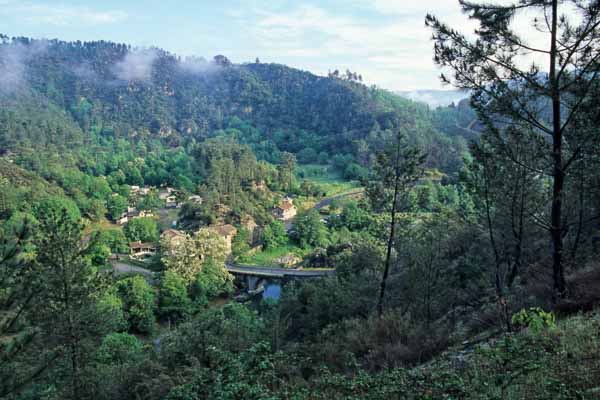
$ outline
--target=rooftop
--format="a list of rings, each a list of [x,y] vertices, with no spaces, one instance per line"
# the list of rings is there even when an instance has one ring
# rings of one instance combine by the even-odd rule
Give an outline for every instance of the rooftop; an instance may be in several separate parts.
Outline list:
[[[212,226],[208,228],[210,229],[222,236],[229,236],[234,234],[238,231],[237,230],[234,226],[230,224],[229,224],[224,225]]]
[[[136,249],[151,248],[155,248],[155,244],[154,243],[146,242],[141,242],[137,241],[139,242],[131,242],[129,245],[130,249]]]

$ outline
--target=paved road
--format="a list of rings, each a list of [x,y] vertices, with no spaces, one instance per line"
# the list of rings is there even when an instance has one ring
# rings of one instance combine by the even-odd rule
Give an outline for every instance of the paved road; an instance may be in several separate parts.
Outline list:
[[[111,261],[114,270],[118,273],[135,273],[144,275],[151,278],[153,276],[153,272],[147,269],[129,264],[125,263],[121,261]]]
[[[346,193],[345,193],[337,195],[323,199],[313,207],[314,209],[319,210],[331,204],[332,201],[337,200],[335,201],[340,200],[346,198],[357,196],[363,193],[364,189],[360,188],[357,189]]]
[[[226,267],[230,273],[244,274],[249,275],[281,278],[286,276],[297,277],[317,277],[330,276],[336,273],[334,269],[325,269],[311,270],[279,268],[263,267],[236,265],[228,264]]]

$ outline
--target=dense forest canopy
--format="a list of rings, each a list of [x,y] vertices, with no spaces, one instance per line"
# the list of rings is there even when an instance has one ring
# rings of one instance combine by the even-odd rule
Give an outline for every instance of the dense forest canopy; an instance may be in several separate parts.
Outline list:
[[[0,119],[3,148],[10,149],[26,140],[36,144],[52,144],[62,146],[87,143],[90,133],[99,138],[124,139],[137,143],[159,138],[168,146],[175,147],[217,135],[228,135],[251,145],[259,158],[277,163],[282,151],[295,153],[302,163],[325,163],[337,155],[339,164],[345,161],[366,167],[371,154],[378,149],[383,138],[408,114],[418,121],[410,135],[413,142],[427,149],[431,155],[429,164],[456,175],[466,145],[462,138],[470,136],[425,106],[402,98],[384,90],[334,76],[323,77],[277,64],[251,63],[236,65],[219,55],[209,62],[199,58],[181,58],[158,48],[140,49],[109,42],[69,42],[4,37],[0,49],[0,65],[3,85],[0,94],[3,107]],[[50,123],[52,135],[40,133]],[[453,131],[448,136],[444,133],[447,123]]]

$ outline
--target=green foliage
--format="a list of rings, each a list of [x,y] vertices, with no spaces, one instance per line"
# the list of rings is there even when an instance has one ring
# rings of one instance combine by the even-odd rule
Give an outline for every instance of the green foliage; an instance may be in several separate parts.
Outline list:
[[[124,312],[129,325],[129,331],[148,334],[153,332],[155,322],[154,315],[155,303],[153,290],[144,278],[140,276],[134,276],[119,280],[116,284],[118,293],[122,300]]]
[[[190,315],[192,306],[190,298],[188,296],[186,281],[173,271],[165,271],[162,276],[159,287],[158,300],[158,315],[164,320],[175,322],[184,320]]]
[[[141,357],[144,347],[143,343],[136,337],[127,333],[111,333],[103,338],[102,342],[96,352],[95,357],[96,361],[103,364],[122,364],[134,362]]]
[[[193,359],[205,365],[210,362],[211,352],[214,348],[221,349],[232,353],[241,352],[250,348],[256,343],[260,341],[264,327],[263,322],[254,311],[243,305],[235,303],[231,303],[221,307],[216,307],[203,310],[191,321],[180,325],[174,335],[165,338],[163,345],[165,349],[163,363],[169,367],[176,367]],[[185,354],[185,357],[180,357],[179,354]]]
[[[106,276],[102,274],[92,265],[89,244],[83,240],[83,226],[80,221],[74,219],[73,211],[61,206],[65,203],[61,201],[51,201],[38,209],[39,229],[34,240],[37,251],[35,261],[38,266],[39,278],[43,284],[39,301],[32,316],[33,320],[42,331],[47,342],[51,344],[48,350],[51,354],[56,351],[66,364],[63,377],[58,378],[62,384],[59,388],[65,398],[79,398],[85,389],[84,380],[84,371],[88,362],[88,356],[99,339],[113,325],[99,314],[96,305],[96,299],[106,291]]]
[[[513,325],[528,328],[535,334],[539,333],[545,329],[554,330],[556,327],[554,314],[551,312],[546,312],[538,307],[534,307],[527,310],[523,309],[514,315],[511,320]]]
[[[153,218],[147,217],[137,218],[128,221],[124,228],[123,232],[129,241],[153,242],[157,242],[159,238],[158,224]]]
[[[299,244],[302,248],[315,247],[321,247],[325,246],[329,243],[328,236],[328,230],[324,223],[321,220],[320,214],[316,210],[312,210],[305,214],[296,217],[293,227],[293,237]]]
[[[129,251],[128,242],[122,230],[118,229],[101,229],[93,232],[92,237],[92,242],[105,246],[109,248],[111,252],[124,254]]]
[[[340,215],[334,221],[334,226],[339,229],[345,227],[352,231],[361,230],[367,230],[370,225],[374,223],[374,219],[371,211],[367,209],[366,204],[353,201],[351,201],[344,206]]]
[[[156,190],[151,190],[147,195],[143,197],[138,200],[136,205],[139,210],[152,210],[154,211],[164,207],[164,202],[160,199],[158,194]]]
[[[98,313],[103,316],[104,321],[106,321],[108,332],[120,332],[128,329],[128,325],[123,307],[123,302],[121,298],[118,294],[116,288],[112,287],[99,298],[96,305]]]
[[[81,214],[76,204],[68,198],[56,196],[51,196],[38,203],[35,208],[35,215],[38,219],[42,219],[46,216],[54,215],[58,215],[64,210],[66,216],[70,222],[78,222],[81,218]]]
[[[109,217],[115,222],[127,209],[129,204],[127,198],[118,194],[108,198],[107,203],[107,209]]]
[[[232,254],[235,258],[246,253],[251,248],[249,243],[250,239],[248,230],[243,228],[238,228],[237,232],[232,241]]]
[[[288,243],[288,238],[285,226],[280,220],[275,220],[265,226],[262,235],[263,245],[265,249],[270,249],[279,247],[283,246]]]
[[[224,267],[224,265],[209,257],[204,263],[192,287],[192,296],[195,302],[202,304],[206,304],[206,302],[219,296],[232,293],[234,288],[233,283],[233,277]]]
[[[537,288],[513,278],[511,270],[530,278],[542,261],[538,207],[524,208],[523,204],[547,204],[547,159],[538,164],[528,162],[549,144],[532,128],[483,135],[457,181],[466,147],[463,137],[478,138],[481,127],[466,103],[433,111],[383,90],[362,85],[350,71],[324,78],[275,64],[232,65],[223,55],[210,64],[211,77],[189,71],[178,58],[157,48],[150,81],[122,81],[113,66],[136,50],[109,42],[75,43],[48,41],[44,53],[29,60],[23,74],[28,89],[13,96],[0,95],[0,154],[15,161],[0,160],[0,398],[18,387],[19,398],[178,399],[438,399],[594,398],[598,393],[599,328],[597,315],[576,316],[562,321],[536,307],[524,309],[513,317],[512,323],[523,330],[509,334],[499,333],[473,351],[447,347],[497,330],[497,298],[507,311],[538,305]],[[334,277],[285,283],[279,303],[259,306],[260,314],[243,305],[211,300],[234,292],[233,278],[224,267],[227,251],[224,241],[204,227],[223,223],[240,224],[249,214],[264,228],[264,251],[251,260],[266,265],[288,252],[304,257],[304,266],[335,266]],[[140,276],[126,277],[107,289],[109,274],[99,273],[110,252],[127,252],[127,241],[158,241],[157,222],[147,219],[132,220],[123,230],[84,231],[85,220],[117,219],[132,201],[140,209],[156,209],[164,206],[154,190],[147,196],[130,196],[129,185],[169,186],[202,196],[202,204],[189,202],[181,208],[180,227],[199,234],[180,243],[160,243],[165,272],[155,288]],[[594,225],[583,221],[597,214],[596,146],[580,133],[596,125],[576,117],[577,129],[565,129],[571,162],[564,218],[581,218],[564,230],[564,256],[581,246],[589,251]],[[316,209],[297,217],[291,244],[281,221],[272,222],[273,190],[310,197],[346,193],[358,185],[341,179],[354,179],[366,184],[370,203],[349,201],[342,195],[328,207],[327,227]],[[387,312],[378,317],[374,312],[384,265],[389,268]],[[34,49],[40,42],[0,37],[0,57],[15,49]],[[241,229],[233,242],[235,256],[248,251],[248,233]],[[173,329],[151,338],[158,318],[178,322]],[[574,257],[571,264],[595,270],[594,257]],[[141,340],[123,331],[145,334],[157,351],[146,352]],[[394,228],[387,259],[382,240]],[[597,108],[591,100],[580,105],[591,116]],[[405,132],[399,147],[389,146],[398,131]],[[489,236],[501,238],[495,250],[488,245]],[[495,281],[506,285],[498,291],[488,284]],[[413,148],[421,148],[430,155],[422,158]],[[421,177],[421,166],[433,172]],[[399,212],[393,223],[389,209]],[[393,203],[394,186],[401,194]],[[73,73],[83,67],[91,74]],[[489,12],[479,8],[477,18]]]

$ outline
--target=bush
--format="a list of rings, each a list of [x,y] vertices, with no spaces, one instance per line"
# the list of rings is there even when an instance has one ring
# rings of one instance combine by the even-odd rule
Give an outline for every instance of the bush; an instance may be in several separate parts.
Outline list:
[[[97,362],[105,364],[123,364],[134,361],[140,358],[143,352],[144,344],[136,337],[126,333],[112,333],[104,337],[100,346],[97,350],[95,356]]]

